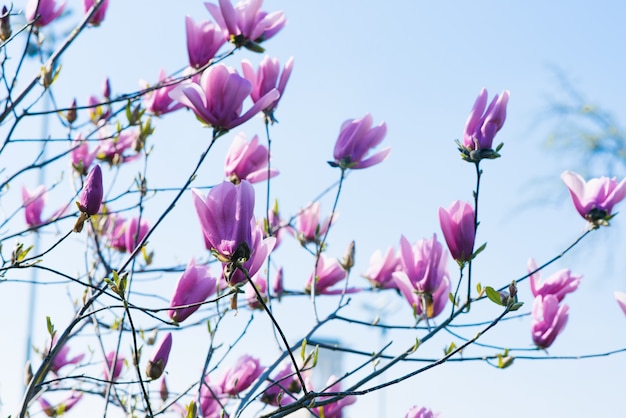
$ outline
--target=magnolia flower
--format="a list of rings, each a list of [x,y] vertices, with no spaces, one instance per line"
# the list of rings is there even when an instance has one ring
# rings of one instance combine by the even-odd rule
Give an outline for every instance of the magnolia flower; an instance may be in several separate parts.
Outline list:
[[[248,305],[251,309],[264,309],[258,299],[257,294],[252,286],[254,286],[262,297],[264,302],[267,302],[267,297],[265,296],[267,292],[267,279],[259,274],[258,273],[255,277],[251,279],[252,285],[246,286],[245,295],[246,301]]]
[[[169,96],[169,92],[173,90],[176,86],[175,84],[170,84],[174,79],[170,77],[167,77],[165,70],[161,68],[158,79],[158,85],[166,85],[164,86],[150,91],[142,96],[145,108],[151,113],[158,116],[177,110],[184,107],[181,103],[177,103]],[[140,84],[143,89],[148,89],[149,87],[148,83],[143,80]]]
[[[120,375],[124,365],[125,359],[114,351],[110,351],[106,356],[106,360],[105,364],[104,371],[105,380],[111,380],[115,381]],[[115,366],[112,365],[115,359]]]
[[[146,374],[149,378],[154,379],[158,379],[162,374],[167,364],[172,344],[172,335],[170,331],[159,343],[156,347],[154,352],[148,363],[146,370]]]
[[[583,276],[577,275],[572,275],[569,269],[561,269],[542,282],[540,270],[529,276],[531,292],[535,297],[540,296],[544,297],[548,295],[552,295],[556,297],[559,303],[563,300],[566,294],[574,292],[578,287]],[[530,258],[528,262],[528,269],[529,273],[535,271],[538,267],[534,259]]]
[[[224,33],[222,28],[210,21],[203,21],[196,24],[190,16],[186,16],[186,26],[187,48],[190,66],[196,69],[203,67],[211,61],[215,56],[217,52],[226,41]]]
[[[236,396],[249,387],[263,372],[265,368],[261,366],[258,359],[248,355],[244,355],[238,359],[234,366],[229,369],[222,377],[219,384],[222,393]]]
[[[461,263],[469,261],[472,259],[475,236],[475,216],[473,207],[468,203],[456,200],[449,209],[439,208],[439,219],[441,228],[446,242],[452,258]]]
[[[55,417],[69,411],[79,401],[80,401],[83,395],[80,393],[72,391],[70,397],[64,400],[56,406],[54,406],[49,402],[42,397],[38,397],[38,402],[43,411],[46,416],[51,417]]]
[[[404,418],[436,418],[440,415],[433,413],[430,409],[423,407],[413,406],[407,413]]]
[[[57,4],[56,0],[29,0],[24,11],[26,20],[28,22],[33,22],[38,16],[38,18],[34,23],[35,26],[42,27],[47,25],[62,14],[65,6],[65,2]]]
[[[296,236],[301,245],[305,245],[311,242],[319,242],[320,238],[326,233],[330,225],[330,217],[327,217],[324,221],[320,223],[320,202],[316,202],[309,205],[305,208],[299,211],[296,217],[296,226],[295,231],[291,230]],[[337,219],[337,214],[335,214],[334,219]]]
[[[204,302],[210,296],[216,292],[216,279],[210,275],[210,271],[208,266],[200,265],[196,265],[194,259],[192,259],[179,279],[170,303],[170,308]],[[170,309],[168,312],[169,317],[176,322],[182,322],[199,309],[200,305],[177,309]]]
[[[483,88],[479,94],[470,113],[466,123],[463,141],[463,145],[468,151],[487,150],[493,154],[492,147],[493,140],[496,134],[502,127],[506,118],[506,109],[509,97],[509,91],[504,91],[499,95],[495,96],[489,106],[485,111],[488,95],[487,89]],[[477,156],[478,160],[481,158],[495,158],[499,155],[489,155]]]
[[[447,265],[447,253],[441,244],[437,240],[435,233],[432,238],[428,240],[424,239],[418,241],[412,246],[404,236],[401,236],[400,243],[400,259],[402,267],[402,271],[407,275],[417,290],[421,293],[432,293],[440,287],[440,283],[443,278],[448,276]]]
[[[305,285],[305,291],[310,294],[313,290],[313,282],[315,279],[315,294],[326,294],[331,295],[344,293],[344,288],[334,289],[330,288],[347,277],[347,273],[336,258],[327,259],[324,255],[320,255],[316,267],[315,274],[311,274]],[[346,289],[346,293],[353,293],[358,291],[358,289],[352,288]]]
[[[170,92],[170,97],[193,110],[198,118],[218,131],[227,131],[242,124],[267,107],[279,98],[278,90],[273,89],[261,98],[247,111],[242,116],[243,102],[253,90],[250,82],[237,74],[235,70],[219,63],[210,67],[202,73],[199,83],[194,82],[182,83]]]
[[[90,216],[97,214],[101,205],[103,197],[103,193],[102,174],[100,166],[96,164],[90,171],[85,180],[83,188],[80,195],[80,200],[78,205],[80,210]]]
[[[211,384],[210,383],[207,377],[200,387],[200,405],[202,412],[202,418],[221,418],[228,417],[228,414],[223,413],[223,408],[221,402],[219,400],[222,394],[220,386]]]
[[[75,170],[82,175],[86,175],[94,160],[97,154],[97,149],[90,152],[88,142],[82,138],[82,134],[79,134],[76,139],[72,141],[72,149],[70,153],[71,163]]]
[[[283,28],[286,22],[282,12],[274,12],[270,13],[260,10],[262,4],[262,0],[251,0],[238,2],[234,7],[229,0],[219,0],[219,7],[211,3],[205,3],[205,5],[218,24],[223,28],[227,38],[238,47],[244,47],[256,52],[263,52],[263,49],[258,44],[272,37]]]
[[[386,125],[383,121],[379,126],[372,127],[373,119],[369,113],[362,118],[346,120],[341,126],[339,135],[334,148],[334,161],[329,163],[333,166],[341,167],[343,169],[359,169],[366,168],[384,161],[388,156],[390,152],[390,148],[388,147],[377,153],[366,158],[366,155],[375,147],[381,143],[386,134]]]
[[[447,269],[447,254],[444,248],[436,239],[436,234],[431,240],[419,240],[412,246],[404,236],[401,237],[400,246],[400,257],[402,270],[391,273],[397,287],[413,308],[415,316],[424,316],[431,318],[436,316],[443,311],[447,302],[450,285],[449,275]]]
[[[44,184],[31,191],[22,186],[22,199],[25,211],[25,219],[28,226],[34,228],[39,226],[44,223],[42,220],[41,216],[46,199],[47,192]]]
[[[608,225],[608,221],[612,218],[612,210],[614,205],[618,203],[626,197],[626,178],[618,183],[616,178],[601,177],[592,179],[587,182],[578,174],[570,171],[566,171],[561,174],[561,178],[568,188],[572,199],[576,209],[580,215],[591,223],[595,227],[602,225]]]
[[[321,417],[328,418],[343,418],[343,408],[355,403],[357,398],[354,396],[346,396],[338,401],[314,408],[311,410]],[[331,376],[326,385],[329,387],[323,391],[325,392],[341,392],[341,385],[336,376]],[[331,397],[323,396],[320,396],[321,402]]]
[[[64,345],[64,346],[60,348],[55,357],[52,359],[50,369],[54,374],[58,375],[61,368],[62,368],[68,365],[80,363],[83,359],[86,354],[82,353],[73,357],[69,358],[69,354],[70,348],[68,345]],[[56,345],[57,341],[56,337],[52,339],[52,346]],[[50,353],[46,350],[45,354],[46,356]]]
[[[537,296],[534,301],[531,312],[532,318],[531,328],[532,332],[532,338],[535,344],[539,347],[545,349],[552,345],[555,339],[565,326],[568,319],[568,312],[569,308],[567,304],[559,305],[559,301],[555,295],[548,295],[546,296]]]
[[[134,251],[148,233],[150,229],[150,225],[147,220],[142,218],[141,221],[136,217],[134,217],[125,221],[124,230],[124,241],[125,251],[130,253]]]
[[[98,9],[91,17],[89,21],[91,25],[97,26],[101,24],[105,17],[108,6],[109,0],[102,0],[98,3],[100,4]],[[83,0],[84,12],[87,13],[93,6],[97,2],[94,0]]]
[[[269,153],[267,148],[263,145],[259,144],[259,140],[256,134],[249,143],[246,141],[246,137],[244,133],[240,133],[235,136],[226,156],[225,167],[225,176],[232,182],[237,184],[242,180],[247,180],[251,183],[257,183],[278,175],[278,170],[274,169],[268,170]]]
[[[234,262],[242,259],[247,260],[250,256],[250,251],[253,246],[252,239],[252,228],[254,204],[254,189],[248,181],[242,181],[238,186],[226,181],[210,189],[207,198],[197,189],[192,189],[192,199],[201,224],[201,228],[206,242],[209,248],[221,262]]]
[[[290,56],[279,78],[280,69],[280,65],[277,58],[270,58],[266,55],[261,62],[257,74],[249,60],[242,60],[242,71],[245,78],[251,82],[253,87],[251,94],[252,102],[256,102],[260,99],[267,93],[275,88],[279,91],[280,97],[264,110],[264,112],[271,122],[276,122],[273,115],[274,110],[277,108],[280,98],[282,98],[288,80],[292,71],[294,59]]]
[[[285,399],[285,394],[290,394],[288,395],[299,393],[302,389],[302,387],[292,364],[291,361],[286,361],[279,367],[277,372],[273,377],[268,379],[270,382],[260,398],[262,402],[275,406],[280,406],[279,399]],[[291,403],[290,397],[282,404]]]
[[[381,289],[396,288],[395,281],[393,280],[392,273],[396,271],[401,267],[400,260],[393,247],[389,247],[384,256],[383,256],[380,250],[376,250],[371,256],[368,269],[362,276],[369,280],[373,287]]]
[[[127,150],[133,150],[138,142],[139,132],[136,130],[124,130],[115,135],[111,134],[108,125],[98,131],[100,139],[95,151],[98,159],[109,163],[113,165],[117,165],[123,163],[133,161],[140,157],[139,152],[131,156],[126,153]]]

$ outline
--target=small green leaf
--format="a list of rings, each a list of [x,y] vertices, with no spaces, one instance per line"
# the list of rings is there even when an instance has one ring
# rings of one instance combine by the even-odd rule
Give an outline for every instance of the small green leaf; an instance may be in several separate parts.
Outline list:
[[[303,339],[301,346],[301,358],[303,362],[304,362],[306,354],[306,349],[307,343],[306,339]]]
[[[195,401],[192,400],[186,408],[186,418],[196,418],[197,416],[197,406],[195,402]]]
[[[487,243],[483,243],[472,255],[471,258],[472,260],[478,256],[486,247]]]
[[[411,353],[416,351],[418,348],[420,344],[420,342],[418,338],[416,338],[415,343],[411,349]]]
[[[453,352],[457,347],[455,343],[453,342],[451,342],[450,345],[444,348],[444,354],[447,355]]]
[[[48,332],[51,336],[51,337],[53,336],[55,332],[54,327],[49,316],[46,316],[47,328]]]
[[[522,302],[518,302],[514,303],[510,306],[509,311],[516,311],[523,306],[524,303]]]
[[[498,305],[502,306],[502,303],[500,293],[496,291],[493,287],[488,286],[485,289],[486,294],[489,300],[490,300]]]
[[[502,149],[504,144],[502,143],[500,143],[496,148],[496,150],[494,151],[498,152]]]

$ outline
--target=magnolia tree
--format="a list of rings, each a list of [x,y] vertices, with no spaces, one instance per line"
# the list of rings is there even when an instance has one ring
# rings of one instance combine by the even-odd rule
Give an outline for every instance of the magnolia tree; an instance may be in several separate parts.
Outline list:
[[[66,4],[55,0],[30,0],[23,9],[3,7],[1,19],[3,100],[0,117],[4,138],[0,149],[4,163],[0,188],[5,204],[2,222],[2,277],[44,287],[42,282],[19,275],[38,272],[67,286],[69,320],[46,315],[47,334],[44,345],[32,344],[20,407],[14,416],[70,414],[84,403],[94,415],[213,417],[309,415],[327,418],[340,417],[365,394],[389,389],[446,362],[466,359],[460,354],[471,346],[482,351],[475,358],[502,369],[514,363],[516,349],[503,340],[499,347],[478,344],[483,335],[513,317],[523,317],[537,357],[548,357],[547,350],[566,326],[568,314],[567,294],[576,291],[583,277],[565,269],[549,274],[541,272],[591,234],[610,225],[616,204],[626,196],[626,182],[604,177],[586,180],[570,170],[560,175],[586,228],[573,244],[541,265],[530,258],[527,272],[485,286],[471,274],[487,244],[476,242],[482,174],[502,156],[493,141],[505,123],[509,91],[489,98],[486,88],[480,91],[468,117],[458,151],[476,180],[472,201],[457,200],[438,210],[439,232],[415,241],[404,236],[371,255],[367,271],[354,272],[356,243],[337,253],[329,246],[348,175],[385,162],[391,150],[383,145],[388,127],[369,114],[347,120],[340,126],[329,164],[338,180],[292,214],[279,213],[280,197],[270,187],[281,163],[271,161],[271,134],[279,129],[279,105],[294,67],[293,58],[283,62],[264,54],[287,21],[282,11],[265,11],[260,1],[206,3],[206,16],[185,18],[188,63],[176,63],[185,68],[170,75],[163,69],[156,80],[141,83],[141,89],[113,95],[108,78],[101,93],[63,105],[56,100],[55,89],[63,75],[60,60],[86,29],[106,24],[108,0],[84,0],[84,9],[65,16]],[[160,148],[159,126],[166,126],[170,114],[186,110],[187,123],[207,126],[203,152],[184,154],[185,181],[175,187],[151,183],[147,167]],[[192,243],[178,253],[179,264],[164,255],[173,248],[153,246],[150,239],[170,220],[181,216],[180,207],[190,207],[195,228],[176,231]],[[404,303],[402,324],[367,318],[349,306],[383,292]],[[398,352],[390,349],[391,342],[364,338],[345,344],[340,338],[359,328],[405,333],[415,341]],[[307,273],[291,281],[297,288],[287,288],[282,280],[290,261],[277,262],[276,250],[304,254]],[[210,179],[202,174],[203,163],[218,142],[230,142],[224,161],[224,177]],[[67,132],[62,138],[43,135],[27,142],[14,133],[45,121]],[[322,349],[335,351],[351,359],[349,368],[332,374]],[[446,411],[433,412],[424,398],[405,417],[433,417]],[[57,208],[45,201],[51,189],[73,190]],[[454,337],[437,358],[420,356],[431,345],[442,348],[437,336]],[[262,134],[248,138],[236,129],[243,124],[255,125]],[[328,217],[322,219],[320,200],[327,195],[334,202]],[[29,80],[22,70],[32,60],[42,70]],[[63,247],[81,261],[75,265],[59,259]],[[54,26],[58,21],[74,25],[64,39]],[[260,55],[257,63],[237,58],[244,49]],[[459,321],[472,325],[471,337],[454,331]],[[615,292],[615,299],[626,314],[626,293]],[[517,298],[520,286],[530,287],[532,299]],[[164,208],[150,211],[155,196],[167,201]],[[43,171],[36,187],[19,186]],[[489,306],[489,320],[475,319],[483,306]],[[187,367],[176,369],[171,366],[188,355]],[[43,298],[42,309],[64,302]],[[299,309],[280,307],[295,299]],[[299,326],[286,328],[297,314]],[[330,332],[337,341],[320,338]],[[201,351],[198,359],[187,353]]]

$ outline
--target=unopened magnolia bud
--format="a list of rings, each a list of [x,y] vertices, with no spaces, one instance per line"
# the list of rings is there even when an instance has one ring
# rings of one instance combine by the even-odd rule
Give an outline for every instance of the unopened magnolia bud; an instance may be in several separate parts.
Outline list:
[[[102,173],[99,165],[95,165],[90,171],[87,176],[80,197],[79,207],[81,211],[91,216],[97,214],[101,205],[103,197]]]
[[[103,96],[107,99],[109,99],[111,95],[111,90],[109,77],[108,79],[107,77],[103,85]]]
[[[349,272],[354,265],[355,261],[355,241],[353,240],[349,245],[340,264],[343,268],[345,270]]]
[[[172,334],[168,333],[165,337],[158,345],[154,353],[148,363],[146,370],[146,375],[152,379],[158,379],[162,375],[167,363],[172,344]]]
[[[163,402],[166,402],[169,396],[169,391],[166,382],[165,377],[164,376],[163,379],[161,381],[160,389],[159,391],[160,397]]]
[[[76,121],[77,117],[77,113],[76,108],[77,106],[76,99],[74,99],[70,107],[67,112],[66,117],[67,121],[71,124]]]
[[[10,15],[9,10],[3,5],[2,10],[0,17],[0,40],[7,41],[10,37],[12,33],[9,17]]]

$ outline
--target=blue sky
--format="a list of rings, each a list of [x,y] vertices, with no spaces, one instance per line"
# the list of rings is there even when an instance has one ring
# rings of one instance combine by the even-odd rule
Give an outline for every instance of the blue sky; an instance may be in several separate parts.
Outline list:
[[[500,286],[524,274],[527,259],[534,256],[540,263],[559,253],[580,234],[585,224],[573,209],[558,176],[567,167],[582,171],[586,165],[544,145],[555,121],[542,121],[553,99],[563,95],[553,69],[558,68],[592,103],[611,110],[619,121],[626,116],[626,84],[622,82],[626,59],[617,46],[626,36],[623,20],[625,6],[617,1],[585,2],[412,1],[374,2],[325,0],[314,2],[265,1],[265,10],[284,10],[289,22],[283,31],[264,45],[268,53],[284,62],[294,55],[295,69],[276,115],[280,123],[272,128],[274,163],[282,172],[271,185],[285,215],[294,213],[339,177],[327,164],[342,121],[371,113],[376,124],[384,120],[389,127],[385,143],[393,148],[388,160],[375,167],[350,174],[340,201],[340,217],[330,236],[329,256],[340,257],[351,239],[357,240],[357,274],[365,271],[372,251],[397,245],[402,233],[412,242],[439,232],[436,209],[457,199],[470,200],[474,180],[473,167],[460,160],[453,140],[461,138],[466,117],[480,88],[486,87],[492,95],[506,89],[511,92],[506,125],[495,140],[505,142],[501,160],[485,161],[481,190],[479,242],[488,241],[487,251],[476,260],[474,275],[484,285]],[[428,406],[446,418],[475,416],[548,417],[620,416],[625,357],[619,355],[601,359],[578,361],[517,361],[507,370],[497,370],[481,362],[453,363],[413,378],[382,394],[367,395],[346,411],[348,417],[367,416],[384,401],[385,416],[403,416],[413,404]],[[113,1],[102,28],[88,31],[66,56],[57,86],[59,103],[68,103],[76,96],[83,105],[90,94],[98,94],[104,77],[111,78],[114,95],[138,88],[138,79],[154,80],[162,67],[171,73],[187,64],[183,16],[190,14],[198,21],[211,18],[201,1],[171,2],[160,0]],[[626,291],[623,234],[626,222],[618,215],[610,229],[598,231],[545,273],[566,267],[584,276],[580,290],[566,299],[570,307],[569,325],[550,350],[550,355],[578,355],[601,352],[626,346],[626,320],[613,299],[613,290]],[[179,112],[158,121],[149,173],[152,185],[179,186],[209,139],[209,131],[201,127],[190,112]],[[164,265],[203,255],[201,238],[189,198],[181,204],[150,242]],[[390,319],[409,324],[412,315],[406,302],[390,293],[355,297],[349,312],[364,316],[363,306],[385,306]],[[276,261],[285,264],[287,287],[297,289],[308,278],[310,259],[291,242],[277,253]],[[484,338],[486,343],[501,346],[531,347],[529,319],[512,320]],[[2,361],[0,387],[1,415],[11,414],[19,400],[22,367]],[[416,335],[394,333],[379,336],[358,328],[348,346],[370,350],[393,339],[392,353],[407,348]],[[21,312],[17,321],[2,328],[5,333],[17,332],[25,323],[24,303],[28,287],[14,284],[3,288],[0,301],[6,312]],[[309,321],[310,309],[297,300],[276,308],[293,340]],[[213,184],[221,180],[223,157],[236,130],[218,144],[199,174],[199,184]],[[271,340],[259,353],[269,363],[275,349],[263,317],[247,337],[250,344]],[[175,338],[170,383],[189,381],[175,370],[189,370]],[[59,309],[49,298],[39,295],[39,345],[43,344],[43,317]],[[0,349],[5,359],[21,358],[25,346],[20,339]],[[424,357],[437,356],[452,337],[444,336],[425,348]],[[167,298],[176,277],[168,277],[153,286]],[[241,127],[250,136],[264,133],[258,118]],[[244,56],[258,63],[263,56],[244,52],[227,62],[236,68]],[[490,305],[473,311],[483,320],[498,314]],[[156,199],[147,214],[155,218],[168,201]],[[525,283],[520,294],[528,309],[533,302]],[[243,315],[229,319],[231,327],[241,326]],[[333,338],[346,330],[330,328],[326,337]],[[66,287],[56,286],[57,296],[66,300]],[[322,201],[322,212],[330,211],[331,199]],[[354,274],[352,284],[364,286],[365,282]],[[467,356],[494,352],[472,349]],[[264,188],[257,186],[257,197],[264,195]],[[66,318],[71,312],[59,310],[58,315]],[[186,347],[195,354],[204,348]],[[24,179],[32,188],[36,179]],[[81,2],[68,2],[78,9]]]

